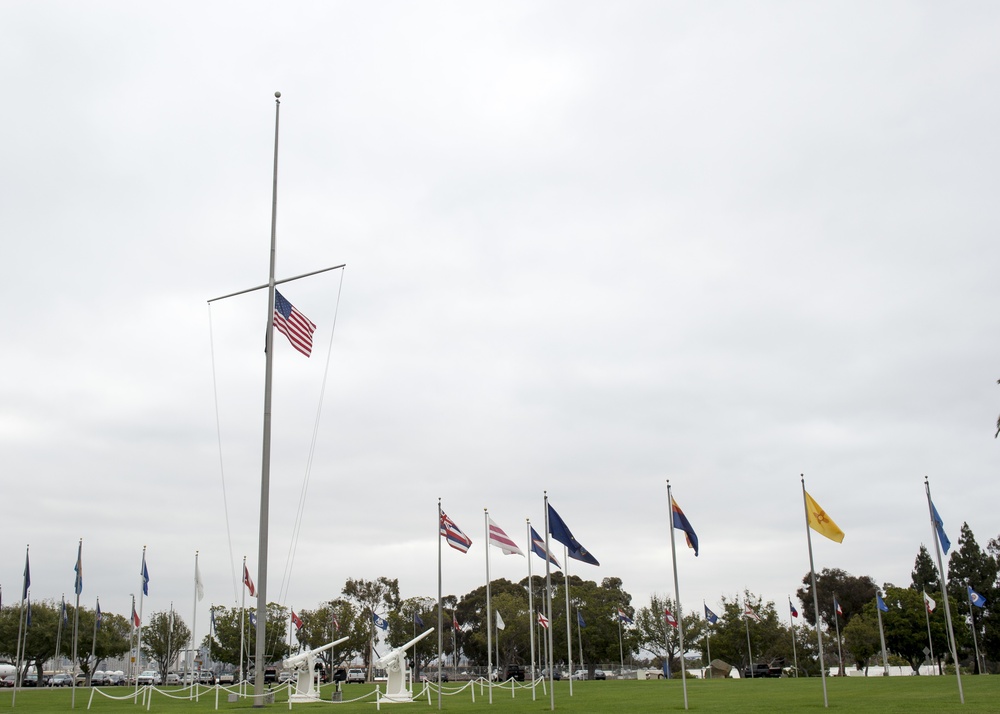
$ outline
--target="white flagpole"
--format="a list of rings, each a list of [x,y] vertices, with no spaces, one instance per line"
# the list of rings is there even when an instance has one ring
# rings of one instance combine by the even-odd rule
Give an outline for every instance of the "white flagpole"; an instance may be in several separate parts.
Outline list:
[[[790,626],[792,635],[793,655],[794,673],[795,678],[798,678],[797,654],[796,641],[796,636],[794,620],[790,609],[789,615],[790,617]],[[788,596],[789,600],[790,603],[790,596]]]
[[[167,658],[167,675],[173,669],[174,661],[172,654],[172,633],[174,621],[174,613],[173,604],[171,600],[170,605],[168,619],[168,629],[167,648],[166,652]]]
[[[486,571],[486,594],[487,598],[486,609],[486,618],[487,642],[488,664],[487,679],[489,683],[489,704],[493,703],[492,691],[493,687],[492,641],[491,610],[490,568],[489,525],[489,519],[488,510],[484,508],[484,520]]]
[[[265,384],[262,445],[262,459],[259,525],[257,597],[256,617],[254,706],[263,706],[265,649],[267,610],[269,492],[271,437],[273,349],[273,321],[275,293],[276,229],[278,150],[280,105],[280,92],[275,92],[275,128],[272,191],[272,208],[266,332],[265,337]]]
[[[98,626],[99,622],[97,614],[100,608],[99,603],[99,598],[96,599],[95,618],[93,635],[91,659],[95,660],[94,661],[95,668],[97,663],[96,652],[96,648],[98,633]]]
[[[63,627],[63,623],[66,613],[66,608],[65,597],[63,593],[61,601],[61,609],[58,618],[57,633],[55,649],[55,662],[58,663],[58,661],[61,649],[61,639]]]
[[[620,614],[616,613],[616,616],[618,628],[620,651],[620,671],[624,671],[623,643],[621,624],[622,620]]]
[[[679,591],[679,583],[676,556],[674,525],[673,520],[673,503],[671,487],[668,479],[667,482],[668,508],[668,528],[669,528],[675,592],[675,603],[677,626],[679,637],[679,642],[683,693],[685,710],[689,709],[686,685],[686,674],[683,622],[683,614]]]
[[[925,491],[927,499],[929,513],[939,572],[942,595],[944,602],[946,624],[952,660],[955,665],[956,677],[960,699],[960,703],[964,704],[964,693],[962,688],[959,663],[958,659],[947,591],[947,577],[942,560],[941,549],[930,492],[928,479],[925,475]]]
[[[835,630],[837,639],[838,651],[838,676],[844,676],[845,673],[843,664],[841,642],[842,642],[839,630],[839,624],[838,603],[835,593],[834,596],[834,612],[833,612],[835,623]]]
[[[531,678],[532,700],[536,700],[536,683],[535,671],[536,667],[535,630],[536,615],[534,610],[533,599],[533,584],[531,564],[531,554],[533,553],[534,543],[531,534],[531,530],[530,519],[526,519],[526,540],[529,545],[529,549],[526,558],[528,566],[529,621],[530,652],[531,660]]]
[[[437,699],[438,709],[441,710],[442,706],[442,692],[443,652],[443,608],[442,585],[442,538],[440,533],[442,520],[441,500],[439,496],[438,503],[437,533],[438,549],[438,659],[438,694]]]
[[[77,662],[78,642],[80,599],[80,595],[82,591],[82,538],[80,538],[78,546],[78,555],[74,590],[76,594],[74,617],[73,638],[72,670],[71,695],[71,708],[75,708],[76,670]]]
[[[969,586],[967,584],[967,598],[970,615],[970,626],[974,643],[974,648],[976,659],[976,670],[978,673],[982,673],[976,630],[975,620],[972,602],[971,594],[968,590]]]
[[[30,584],[29,546],[26,546],[26,556],[23,583],[22,596],[20,604],[18,636],[17,641],[15,664],[16,668],[12,696],[12,708],[16,701],[16,695],[21,683],[21,662],[24,651],[22,636],[26,637],[25,626],[25,608],[24,603],[27,596]]]
[[[712,678],[712,660],[710,650],[710,629],[711,624],[706,616],[706,643],[707,647],[708,669],[708,678]],[[707,610],[707,605],[703,599],[703,610]]]
[[[241,591],[242,595],[241,599],[240,616],[240,653],[239,676],[240,677],[239,688],[241,693],[245,693],[245,671],[244,666],[246,661],[245,652],[245,600],[247,587],[245,582],[246,568],[246,556],[243,556],[243,570],[241,574]]]
[[[554,667],[553,644],[552,601],[550,557],[549,534],[550,530],[547,495],[547,491],[543,491],[545,516],[546,586],[546,595],[547,617],[550,625],[546,628],[547,650],[547,659],[549,678],[550,702],[550,710],[555,711],[554,696]]]
[[[569,695],[573,697],[573,673],[572,650],[569,592],[570,588],[568,547],[564,546],[564,561],[563,568],[566,615],[567,645],[567,658],[569,677]]]
[[[749,616],[748,618],[749,603],[748,596],[745,601],[745,610],[743,616],[746,632],[748,648],[748,666],[751,674],[751,678],[755,678],[755,670],[753,658],[749,627]]]
[[[806,531],[809,556],[811,585],[814,602],[815,621],[817,635],[824,703],[824,707],[828,708],[828,698],[826,680],[826,670],[824,660],[820,613],[818,602],[818,596],[816,583],[814,562],[811,541],[811,533],[808,514],[808,504],[806,500],[806,491],[804,485],[804,474],[800,476],[802,488]]]
[[[889,676],[889,671],[883,626],[881,614],[882,610],[878,605],[879,597],[879,593],[877,589],[876,594],[876,609],[878,620],[881,645],[882,658],[883,662],[884,676]]]
[[[195,660],[195,652],[197,648],[196,625],[197,606],[204,593],[202,585],[200,581],[199,561],[199,552],[196,550],[195,561],[194,592],[192,617],[191,638],[187,661],[187,671],[193,675]],[[193,686],[196,701],[198,701],[198,688]],[[192,686],[194,683],[194,679],[192,675]]]
[[[582,649],[582,635],[581,616],[580,611],[578,606],[576,610],[577,614],[578,638],[578,645],[580,660],[580,664],[581,668],[584,668],[584,661]]]
[[[141,657],[142,626],[143,618],[143,600],[146,588],[145,574],[147,570],[145,562],[146,547],[144,544],[143,548],[142,563],[140,571],[139,610],[138,612],[140,623],[137,629],[136,668],[137,675],[140,669],[139,668]],[[138,695],[138,676],[136,676],[135,694]]]
[[[932,672],[935,661],[933,650],[933,644],[929,616],[929,609],[928,607],[926,591],[922,589],[924,612],[925,610],[925,617],[928,635],[930,659],[932,670]]]

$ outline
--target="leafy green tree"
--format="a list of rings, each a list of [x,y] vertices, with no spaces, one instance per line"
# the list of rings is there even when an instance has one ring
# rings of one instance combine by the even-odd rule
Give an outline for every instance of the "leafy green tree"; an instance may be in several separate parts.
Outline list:
[[[331,671],[346,661],[353,659],[354,655],[367,647],[367,636],[363,633],[358,635],[355,628],[356,610],[351,603],[343,599],[334,599],[313,610],[305,610],[299,615],[303,623],[298,633],[298,638],[300,642],[314,649],[347,636],[347,641],[321,653],[320,658]]]
[[[367,634],[367,642],[374,643],[377,634],[372,615],[378,611],[388,614],[398,611],[401,604],[398,580],[382,576],[374,580],[370,580],[348,578],[342,591],[342,595],[355,606],[359,616],[354,621],[354,635]],[[360,653],[369,672],[372,664],[370,648],[366,646]]]
[[[466,631],[462,639],[462,652],[473,663],[480,666],[485,666],[488,660],[487,653],[486,608],[486,586],[483,585],[462,596],[457,605],[456,617]],[[510,596],[504,602],[517,604],[517,609],[526,609],[528,600],[527,592],[523,587],[506,579],[497,579],[490,582],[491,599],[494,612],[491,616],[491,622],[495,617],[497,599],[504,595]],[[557,580],[554,576],[553,581],[554,588]],[[565,652],[565,637],[562,644]],[[558,583],[563,582],[560,576]]]
[[[877,622],[873,611],[870,618],[865,612],[858,613],[845,626],[842,631],[844,646],[853,658],[857,669],[865,671],[866,675],[871,658],[880,651],[880,637]]]
[[[780,620],[773,602],[764,602],[761,597],[746,590],[742,599],[722,597],[722,611],[718,612],[719,622],[711,628],[712,657],[742,668],[754,662],[774,663],[783,667],[793,660],[791,632]],[[747,605],[758,615],[760,621],[744,616]],[[748,629],[753,650],[752,655],[748,652],[747,639]],[[800,657],[800,664],[806,661]]]
[[[650,597],[650,604],[641,608],[636,612],[635,623],[639,644],[642,649],[650,652],[661,664],[665,661],[670,672],[680,672],[680,629],[668,624],[665,611],[669,610],[675,620],[679,615],[674,601],[668,596],[663,596],[653,593]],[[690,651],[697,648],[701,630],[700,616],[699,612],[681,613],[685,634],[685,649]]]
[[[948,592],[960,604],[962,614],[970,613],[972,629],[978,642],[982,643],[991,652],[997,638],[996,631],[1000,623],[1000,615],[996,611],[994,604],[1000,592],[997,586],[998,568],[997,560],[990,554],[981,550],[968,523],[963,523],[957,547],[950,556],[948,570]],[[985,597],[987,602],[985,608],[969,607],[968,586]],[[973,661],[972,665],[975,673],[981,673],[980,662]],[[974,650],[965,652],[966,657],[971,656],[974,661]]]
[[[836,612],[834,608],[834,596],[844,612],[840,624],[845,624],[856,614],[862,611],[866,603],[875,598],[876,582],[869,576],[854,576],[839,568],[825,568],[816,575],[816,585],[821,618],[832,630],[835,626],[834,619]],[[803,615],[806,621],[814,625],[817,621],[812,591],[811,578],[808,573],[802,578],[803,586],[797,590],[796,594],[803,606]]]
[[[93,672],[99,670],[104,660],[111,657],[120,657],[130,649],[131,624],[125,617],[112,613],[102,613],[100,626],[97,632],[97,643],[94,647],[94,629],[95,611],[80,607],[77,652],[78,663],[88,682]],[[65,632],[61,645],[62,652],[67,656],[72,657],[72,640],[66,641]],[[68,606],[68,617],[71,624],[74,617],[74,607]]]
[[[30,667],[35,666],[39,683],[43,680],[43,663],[54,656],[61,605],[51,601],[38,601],[30,602],[31,616],[31,625],[23,630],[23,661],[25,665],[25,673]],[[22,613],[19,606],[4,608],[0,614],[0,652],[13,662],[16,655],[19,626],[22,620]]]
[[[256,628],[251,621],[251,615],[256,616],[256,608],[234,608],[215,606],[212,610],[215,620],[214,635],[207,635],[203,641],[203,647],[210,648],[213,659],[240,667],[245,677],[253,670],[252,663],[256,646]],[[284,636],[287,631],[288,609],[275,603],[268,603],[268,618],[266,630],[265,656],[268,662],[277,662],[288,655],[288,645]],[[243,628],[243,658],[242,667],[240,661],[241,623]]]
[[[913,589],[926,592],[934,598],[934,593],[940,593],[940,581],[937,568],[927,549],[922,543],[916,557],[913,570],[911,574],[912,584]]]
[[[414,597],[402,601],[399,610],[390,612],[388,618],[389,623],[387,641],[391,647],[398,647],[410,641],[430,628],[437,630],[438,623],[436,601],[428,597]],[[415,677],[419,677],[420,673],[437,654],[437,637],[435,632],[425,637],[408,650],[408,658],[412,660],[415,652],[416,658],[413,663]],[[450,625],[450,619],[443,624],[447,629]]]
[[[190,629],[186,626],[180,616],[175,613],[165,612],[157,612],[151,616],[148,624],[144,625],[142,631],[142,651],[150,661],[156,662],[161,677],[161,681],[166,682],[166,677],[171,665],[175,662],[180,652],[191,637]]]

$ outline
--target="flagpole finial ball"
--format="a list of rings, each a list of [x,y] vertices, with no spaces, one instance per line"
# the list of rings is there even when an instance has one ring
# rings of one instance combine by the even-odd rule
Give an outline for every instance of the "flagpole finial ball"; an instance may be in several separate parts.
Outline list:
[[[275,98],[280,98],[281,96],[281,95],[280,91],[276,91],[274,94]]]

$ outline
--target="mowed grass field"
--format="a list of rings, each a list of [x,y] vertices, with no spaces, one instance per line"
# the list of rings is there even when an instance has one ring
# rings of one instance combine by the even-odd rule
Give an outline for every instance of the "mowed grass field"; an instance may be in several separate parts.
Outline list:
[[[955,677],[856,677],[827,679],[829,710],[856,713],[894,713],[943,712],[1000,713],[1000,677],[986,676],[962,677],[966,704],[960,705]],[[821,680],[817,678],[767,680],[688,680],[689,711],[710,713],[756,712],[767,713],[824,711]],[[576,713],[684,711],[683,689],[679,680],[665,681],[574,681],[572,698],[569,693],[569,682],[556,682],[555,711]],[[504,689],[494,688],[492,705],[487,692],[476,686],[474,703],[469,688],[454,684],[444,690],[457,693],[442,697],[442,710],[456,714],[492,714],[539,713],[551,710],[549,698],[538,685],[534,702],[530,688],[517,688],[512,699],[509,685]],[[65,689],[19,689],[14,708],[11,703],[12,690],[0,690],[0,712],[70,712],[71,692]],[[202,690],[199,702],[170,698],[162,693],[152,693],[148,711],[181,714],[215,711],[215,690]],[[330,711],[347,713],[375,711],[374,697],[355,702],[329,703],[330,686],[324,687],[324,703],[293,704],[293,710]],[[129,700],[113,700],[95,694],[90,711],[105,714],[147,712],[146,705]],[[438,711],[436,692],[429,707],[426,698],[410,704],[382,704],[383,710]],[[250,699],[230,704],[224,691],[219,696],[218,712],[253,710]],[[372,685],[352,685],[342,688],[345,701],[372,691]],[[288,711],[287,695],[281,690],[273,703],[257,711]],[[76,691],[76,710],[86,711],[92,692],[85,688]],[[109,688],[107,692],[118,697],[126,695],[119,688]],[[162,691],[179,696],[182,692],[166,688]]]

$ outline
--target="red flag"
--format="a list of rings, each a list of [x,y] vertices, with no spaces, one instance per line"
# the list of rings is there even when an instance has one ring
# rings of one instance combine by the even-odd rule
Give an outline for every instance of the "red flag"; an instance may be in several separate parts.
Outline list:
[[[244,564],[244,577],[243,581],[247,588],[251,597],[255,597],[256,593],[255,587],[248,570],[246,564]]]
[[[453,628],[455,632],[459,632],[460,631],[460,627],[456,617],[453,613]]]
[[[664,609],[666,621],[667,623],[677,629],[678,624],[676,619],[668,609]]]
[[[134,626],[138,628],[141,624],[140,618],[136,612],[133,603],[132,614],[132,621]]]
[[[296,629],[300,629],[303,623],[300,617],[293,611],[291,611],[291,620],[296,627]]]

